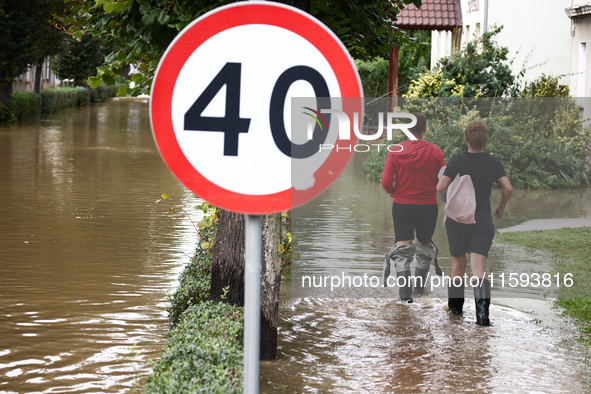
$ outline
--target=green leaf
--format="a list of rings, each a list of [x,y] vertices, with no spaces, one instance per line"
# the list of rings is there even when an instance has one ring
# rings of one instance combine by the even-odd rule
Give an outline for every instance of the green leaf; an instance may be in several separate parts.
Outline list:
[[[94,89],[99,87],[102,81],[103,80],[99,77],[89,77],[88,80],[88,84],[90,88]]]
[[[114,12],[113,11],[115,7],[114,0],[105,0],[103,4],[104,11],[108,14],[112,12]]]
[[[136,73],[137,74],[133,74],[132,79],[133,82],[137,85],[144,81],[144,76],[142,74]]]
[[[122,86],[118,89],[117,96],[122,97],[126,96],[126,93],[129,87],[127,85],[123,85],[125,86]]]
[[[106,85],[114,85],[115,83],[115,81],[113,77],[106,75],[102,77],[103,81]]]
[[[96,68],[97,70],[97,76],[100,77],[102,76],[109,71],[108,66],[100,66]]]

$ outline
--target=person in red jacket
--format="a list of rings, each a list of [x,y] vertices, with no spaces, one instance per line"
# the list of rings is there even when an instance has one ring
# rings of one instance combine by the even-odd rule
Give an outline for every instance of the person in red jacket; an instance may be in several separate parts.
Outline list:
[[[393,198],[392,214],[394,225],[395,243],[384,263],[384,286],[386,286],[393,261],[396,272],[400,299],[405,302],[412,303],[412,283],[416,283],[415,294],[420,296],[424,290],[431,262],[436,255],[431,246],[431,239],[435,230],[438,212],[436,188],[440,172],[445,165],[443,153],[439,147],[422,139],[427,127],[426,117],[419,113],[413,113],[418,122],[410,130],[417,140],[405,140],[399,144],[402,148],[388,153],[381,180],[383,189]],[[411,279],[410,267],[413,260],[415,264],[415,276]]]

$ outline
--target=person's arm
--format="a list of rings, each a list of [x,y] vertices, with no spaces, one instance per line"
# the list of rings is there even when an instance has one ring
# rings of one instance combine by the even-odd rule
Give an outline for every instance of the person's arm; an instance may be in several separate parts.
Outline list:
[[[503,215],[505,207],[511,196],[512,192],[512,186],[507,176],[500,177],[498,180],[502,188],[502,192],[501,201],[499,205],[495,211],[495,217],[500,219]]]
[[[451,178],[445,175],[442,175],[438,182],[437,186],[436,187],[437,192],[442,193],[446,190],[448,186],[451,181]]]
[[[381,181],[383,189],[391,196],[393,196],[394,190],[394,184],[396,177],[393,160],[393,156],[390,152],[387,156],[386,162],[383,170],[382,177]]]

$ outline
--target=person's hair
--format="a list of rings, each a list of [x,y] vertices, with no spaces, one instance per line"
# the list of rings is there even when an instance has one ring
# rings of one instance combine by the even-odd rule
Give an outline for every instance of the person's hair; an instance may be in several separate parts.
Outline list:
[[[478,150],[483,150],[486,146],[489,140],[488,130],[485,124],[481,121],[473,121],[466,126],[465,133],[465,138],[467,142],[473,149]]]
[[[417,121],[416,125],[408,129],[415,135],[419,135],[425,132],[427,123],[427,119],[426,119],[425,115],[424,115],[420,113],[411,113],[416,117]]]

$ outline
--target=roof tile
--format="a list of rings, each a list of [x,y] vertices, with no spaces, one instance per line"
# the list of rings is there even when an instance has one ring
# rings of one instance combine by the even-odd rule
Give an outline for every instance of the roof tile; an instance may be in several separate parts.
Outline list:
[[[420,9],[412,4],[406,6],[400,13],[397,19],[394,23],[394,26],[405,29],[443,30],[448,30],[461,25],[461,9],[460,0],[422,0],[422,5]]]

